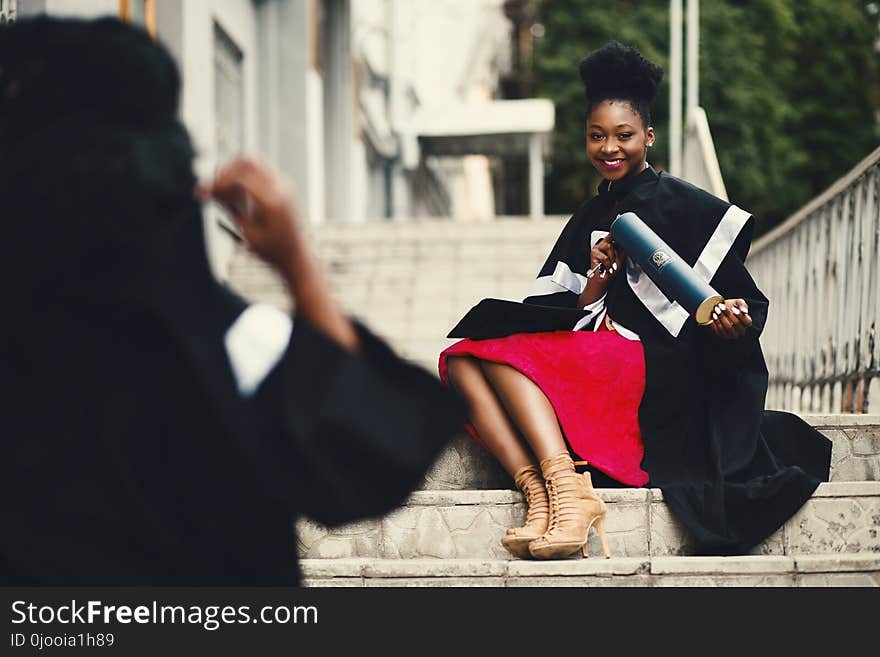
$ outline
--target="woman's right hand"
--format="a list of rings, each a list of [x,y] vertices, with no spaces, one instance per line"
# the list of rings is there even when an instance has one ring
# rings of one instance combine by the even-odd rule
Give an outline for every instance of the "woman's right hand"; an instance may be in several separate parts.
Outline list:
[[[610,235],[607,235],[594,245],[590,253],[590,268],[593,269],[598,265],[600,265],[593,278],[599,280],[604,286],[622,270],[624,261],[626,257],[624,250],[615,244]]]

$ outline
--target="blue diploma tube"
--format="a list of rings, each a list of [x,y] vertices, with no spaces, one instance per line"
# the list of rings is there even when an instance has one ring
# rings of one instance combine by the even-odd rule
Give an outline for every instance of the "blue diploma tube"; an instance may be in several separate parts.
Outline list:
[[[627,212],[618,216],[611,225],[610,232],[613,239],[623,247],[629,257],[636,262],[657,286],[671,299],[677,302],[691,314],[700,325],[711,324],[714,307],[725,300],[708,283],[701,279],[685,261],[633,212]]]

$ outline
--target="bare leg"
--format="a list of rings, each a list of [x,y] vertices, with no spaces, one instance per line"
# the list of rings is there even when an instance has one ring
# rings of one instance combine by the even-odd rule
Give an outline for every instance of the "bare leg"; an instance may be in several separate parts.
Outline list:
[[[535,463],[526,443],[511,423],[507,413],[487,380],[477,359],[457,356],[448,358],[448,369],[450,381],[466,400],[469,406],[469,415],[480,436],[503,467],[512,477],[522,468]]]
[[[511,366],[480,360],[480,366],[500,399],[507,414],[523,435],[539,461],[549,458],[568,451],[555,411],[546,396],[537,385],[526,376]]]

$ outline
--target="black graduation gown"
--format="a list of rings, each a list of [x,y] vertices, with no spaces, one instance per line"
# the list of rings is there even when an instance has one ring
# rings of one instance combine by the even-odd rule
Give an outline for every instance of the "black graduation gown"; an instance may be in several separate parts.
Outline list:
[[[206,262],[200,220],[193,218],[182,232],[151,252],[149,262],[129,261],[115,271],[81,262],[78,276],[64,276],[19,295],[4,331],[0,353],[8,392],[4,401],[0,463],[0,585],[296,585],[299,580],[294,520],[301,513],[329,526],[385,513],[402,502],[465,419],[462,404],[428,372],[399,360],[384,343],[359,326],[361,350],[350,354],[298,317],[286,352],[252,398],[238,394],[224,344],[224,333],[248,304],[213,281]],[[25,276],[15,285],[18,292],[29,289]]]
[[[604,181],[597,196],[581,205],[564,229],[539,274],[538,281],[563,280],[543,285],[542,293],[526,297],[525,304],[547,307],[548,327],[539,328],[533,308],[519,319],[508,307],[503,313],[483,312],[472,337],[495,337],[521,331],[558,330],[558,322],[578,314],[576,289],[564,289],[565,277],[554,276],[562,262],[571,273],[585,275],[589,267],[589,247],[592,231],[608,231],[614,216],[632,210],[693,267],[723,222],[725,217],[738,219],[738,228],[728,234],[710,284],[726,298],[745,298],[754,324],[739,340],[722,340],[674,310],[668,299],[655,293],[653,313],[636,294],[628,278],[641,272],[632,262],[610,284],[605,302],[609,315],[617,322],[640,335],[646,362],[646,388],[638,411],[645,452],[641,467],[650,474],[650,485],[660,488],[671,510],[695,536],[697,554],[734,554],[747,552],[779,528],[829,476],[831,442],[793,414],[763,411],[768,375],[759,340],[767,316],[768,302],[743,265],[750,245],[753,220],[745,212],[681,180],[649,168],[638,175],[610,186]],[[464,337],[469,331],[465,321],[456,335]]]

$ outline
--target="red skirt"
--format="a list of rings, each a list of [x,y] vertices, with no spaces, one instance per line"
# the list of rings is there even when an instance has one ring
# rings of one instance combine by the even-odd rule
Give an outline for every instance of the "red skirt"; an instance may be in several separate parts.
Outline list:
[[[624,338],[614,331],[564,331],[514,335],[503,338],[482,340],[464,339],[450,346],[439,355],[439,373],[443,382],[448,384],[447,357],[452,356],[468,356],[512,366],[538,385],[552,404],[568,444],[579,457],[618,481],[631,486],[644,486],[650,478],[640,466],[644,451],[638,420],[638,410],[645,386],[645,366],[642,343]],[[465,429],[486,448],[473,426],[468,424]]]

